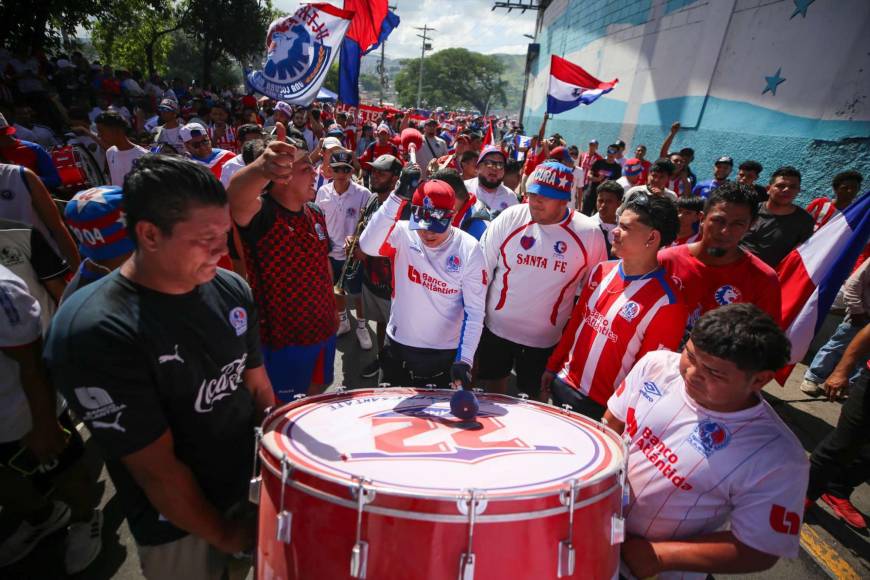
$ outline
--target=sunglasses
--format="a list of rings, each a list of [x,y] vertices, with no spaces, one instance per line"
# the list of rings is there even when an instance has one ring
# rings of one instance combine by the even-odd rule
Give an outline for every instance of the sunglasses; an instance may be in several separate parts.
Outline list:
[[[192,140],[187,143],[192,147],[197,148],[198,148],[209,144],[209,140],[208,138],[204,138],[197,141]]]
[[[353,170],[351,169],[353,168],[343,165],[339,166],[331,166],[332,171],[335,173],[349,173]]]
[[[448,209],[428,208],[421,206],[412,206],[411,213],[416,221],[440,221],[452,218],[454,212]]]
[[[505,163],[503,162],[492,161],[486,160],[481,163],[484,167],[492,169],[505,169]]]

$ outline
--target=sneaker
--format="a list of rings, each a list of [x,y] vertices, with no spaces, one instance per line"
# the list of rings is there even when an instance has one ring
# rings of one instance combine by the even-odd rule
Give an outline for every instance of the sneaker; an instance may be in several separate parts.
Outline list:
[[[824,391],[819,384],[808,379],[804,379],[799,388],[804,394],[815,397],[822,395]]]
[[[855,507],[848,498],[841,498],[828,494],[823,494],[821,498],[833,511],[837,516],[851,526],[858,529],[863,529],[867,527],[866,521],[863,516]]]
[[[375,359],[370,363],[363,368],[361,372],[361,377],[366,378],[372,378],[378,375],[380,369],[379,360]]]
[[[86,569],[100,554],[102,545],[101,536],[103,517],[101,510],[97,509],[90,520],[86,522],[73,523],[68,528],[65,558],[65,567],[67,574],[76,574]]]
[[[360,346],[363,350],[370,350],[373,345],[369,332],[368,328],[364,326],[357,326],[356,331],[356,335],[358,339]]]
[[[337,336],[341,336],[350,332],[351,328],[349,319],[345,317],[345,318],[341,319],[338,328],[337,332]]]
[[[62,528],[68,523],[71,513],[70,509],[64,502],[54,501],[52,512],[42,523],[32,524],[26,520],[21,523],[18,528],[0,547],[0,567],[10,565],[26,557],[36,546],[42,538]]]

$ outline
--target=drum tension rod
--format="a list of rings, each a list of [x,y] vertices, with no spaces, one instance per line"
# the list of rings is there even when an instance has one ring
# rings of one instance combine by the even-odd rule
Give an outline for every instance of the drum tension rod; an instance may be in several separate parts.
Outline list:
[[[573,545],[573,535],[575,504],[577,491],[577,480],[573,479],[568,482],[568,489],[562,491],[562,503],[567,503],[568,509],[568,526],[567,539],[560,541],[558,548],[557,578],[569,577],[573,575],[575,567],[576,557],[575,549]]]
[[[279,505],[279,511],[277,516],[276,537],[277,541],[287,544],[291,544],[291,535],[292,513],[284,508],[285,491],[293,469],[285,453],[281,459],[281,487]]]
[[[255,443],[253,461],[252,476],[249,483],[249,493],[248,498],[250,503],[259,504],[262,479],[259,475],[258,469],[259,465],[259,452],[263,434],[262,427],[257,427],[254,429],[255,433]]]
[[[611,522],[611,545],[615,545],[624,542],[625,536],[625,522],[623,516],[624,510],[630,500],[630,488],[627,481],[628,465],[628,457],[629,455],[624,442],[624,455],[625,459],[619,474],[619,483],[621,490],[621,500],[618,512],[612,515]]]
[[[468,515],[469,519],[467,552],[463,553],[460,559],[459,574],[459,580],[473,580],[474,576],[475,560],[475,555],[473,552],[473,534],[476,518],[479,502],[480,504],[479,493],[476,489],[469,490],[468,507]]]
[[[368,550],[369,547],[368,542],[362,540],[362,522],[364,506],[374,500],[375,492],[373,489],[367,489],[365,485],[372,482],[367,478],[361,478],[353,477],[359,483],[350,489],[356,497],[357,501],[357,510],[356,541],[352,549],[350,565],[350,576],[354,578],[362,579],[366,578]]]

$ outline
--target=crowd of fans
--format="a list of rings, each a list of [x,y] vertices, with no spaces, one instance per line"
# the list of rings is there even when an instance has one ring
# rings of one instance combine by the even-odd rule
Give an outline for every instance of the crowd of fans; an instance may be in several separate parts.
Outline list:
[[[796,550],[796,538],[781,538],[744,513],[761,493],[796,513],[795,501],[823,499],[847,524],[867,527],[848,495],[870,470],[866,447],[867,325],[870,297],[867,250],[843,289],[845,319],[808,368],[801,390],[839,398],[852,385],[840,426],[814,451],[808,477],[802,450],[764,409],[757,393],[787,360],[788,342],[776,326],[782,313],[777,267],[788,254],[856,200],[862,175],[847,170],[832,175],[832,193],[800,208],[801,171],[787,164],[768,172],[753,159],[736,163],[726,152],[713,161],[713,179],[697,181],[693,149],[673,147],[681,128],[675,122],[654,159],[647,159],[647,146],[614,142],[601,154],[595,138],[582,151],[558,134],[528,136],[517,122],[439,110],[385,113],[373,123],[326,103],[305,107],[111,69],[75,53],[50,59],[0,52],[0,297],[6,318],[0,322],[0,501],[8,533],[0,548],[0,567],[21,559],[49,532],[68,525],[67,571],[84,570],[99,553],[101,519],[74,418],[82,419],[99,443],[120,496],[148,578],[197,577],[203,569],[220,571],[254,543],[254,521],[244,499],[255,425],[268,407],[298,395],[319,393],[332,383],[337,340],[351,333],[363,351],[375,351],[360,376],[402,386],[483,385],[488,391],[506,393],[512,373],[519,392],[571,408],[637,437],[635,385],[649,402],[682,373],[690,398],[733,434],[749,419],[756,431],[777,437],[765,453],[779,453],[766,484],[754,490],[748,474],[723,501],[733,510],[731,542],[743,543],[746,566],[761,569]],[[641,545],[627,541],[622,558],[639,577],[652,570]],[[628,530],[655,544],[676,531],[666,527],[642,534],[639,514]],[[682,533],[692,538],[714,530],[699,519]],[[68,166],[58,151],[71,145],[76,153]],[[704,439],[697,445],[708,455],[720,448]],[[692,569],[688,559],[672,559],[673,569]],[[85,150],[98,170],[83,170]]]

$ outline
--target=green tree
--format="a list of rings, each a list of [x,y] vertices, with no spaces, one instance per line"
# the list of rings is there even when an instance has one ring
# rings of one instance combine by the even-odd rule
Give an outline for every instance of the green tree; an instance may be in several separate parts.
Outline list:
[[[442,106],[450,108],[473,107],[482,112],[493,105],[506,103],[505,87],[507,83],[500,77],[504,70],[503,64],[496,58],[460,48],[452,48],[437,52],[425,58],[423,68],[423,80],[422,103],[429,106]],[[409,59],[401,61],[402,68],[394,80],[400,106],[410,107],[416,104],[418,84],[419,59]]]
[[[14,50],[28,52],[60,44],[61,36],[73,38],[77,27],[85,25],[91,20],[103,16],[113,4],[113,0],[39,0],[35,1],[15,0],[2,0],[0,4],[0,42]]]

